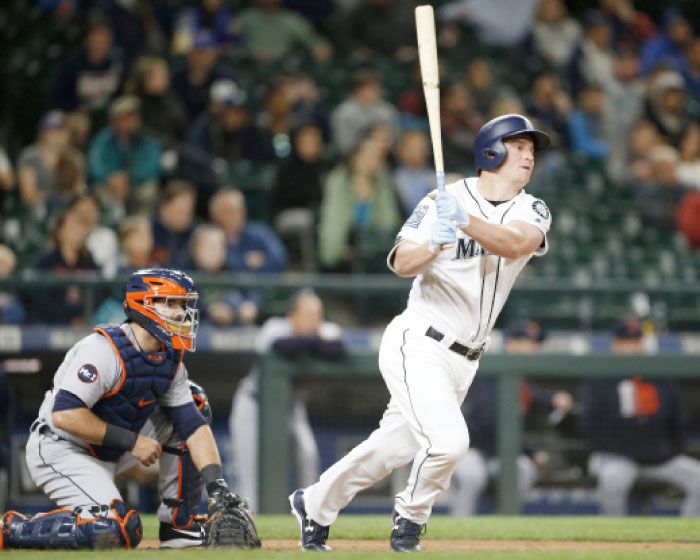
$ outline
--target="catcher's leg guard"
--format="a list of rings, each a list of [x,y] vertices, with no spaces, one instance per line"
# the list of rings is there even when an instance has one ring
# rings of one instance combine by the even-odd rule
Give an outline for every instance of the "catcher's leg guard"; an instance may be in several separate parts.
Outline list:
[[[34,549],[75,549],[90,548],[94,549],[115,548],[136,548],[142,539],[142,525],[138,512],[134,509],[129,510],[125,503],[115,499],[110,506],[87,506],[74,511],[63,509],[55,510],[28,518],[14,512],[7,512],[3,518],[3,539],[5,548]]]

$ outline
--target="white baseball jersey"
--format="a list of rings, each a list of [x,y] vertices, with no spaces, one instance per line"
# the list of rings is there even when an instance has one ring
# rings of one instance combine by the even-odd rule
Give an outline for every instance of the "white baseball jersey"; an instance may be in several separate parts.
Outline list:
[[[56,395],[62,389],[71,393],[80,398],[88,408],[92,408],[103,396],[118,387],[124,373],[122,369],[121,361],[107,338],[99,333],[93,333],[81,340],[69,350],[54,377],[52,390],[47,391],[39,412],[38,418],[49,425],[53,431],[61,437],[87,448],[85,442],[54,426],[52,420],[52,413]],[[188,382],[188,376],[185,366],[181,363],[170,388],[160,399],[159,404],[170,407],[180,406],[192,401],[192,397]],[[138,345],[131,326],[127,323],[120,326],[134,345]]]
[[[416,277],[409,295],[407,310],[418,315],[439,330],[470,347],[477,347],[486,341],[517,277],[532,256],[528,255],[513,259],[490,254],[475,240],[463,234],[453,249],[441,251],[426,272]],[[446,186],[446,191],[454,195],[463,210],[474,216],[494,224],[506,224],[513,221],[523,221],[540,229],[544,235],[543,244],[533,255],[543,256],[548,250],[546,235],[551,225],[551,215],[545,203],[522,190],[511,200],[495,204],[491,203],[479,193],[477,177],[461,180]],[[389,255],[387,263],[391,269],[395,248],[403,241],[412,241],[420,244],[430,240],[431,229],[437,218],[436,206],[432,199],[425,197],[416,207],[398,234],[396,245]]]

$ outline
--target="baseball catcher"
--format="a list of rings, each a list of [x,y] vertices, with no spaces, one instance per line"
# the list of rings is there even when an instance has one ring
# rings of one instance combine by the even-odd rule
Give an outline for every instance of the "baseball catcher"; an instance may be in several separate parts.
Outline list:
[[[80,549],[85,548],[136,548],[142,539],[142,526],[138,511],[129,507],[122,499],[114,483],[114,476],[140,463],[147,467],[159,461],[162,502],[158,508],[161,548],[179,548],[195,546],[260,547],[256,528],[243,500],[229,489],[223,478],[218,450],[210,428],[211,412],[204,389],[190,380],[182,362],[184,351],[194,351],[198,325],[197,294],[191,279],[180,271],[164,269],[148,269],[135,272],[127,283],[124,309],[128,320],[121,325],[102,325],[70,349],[54,377],[53,389],[47,392],[36,419],[32,425],[26,451],[27,466],[34,481],[59,508],[30,518],[10,510],[0,520],[0,548]],[[209,515],[200,516],[198,512],[203,486],[209,495]]]

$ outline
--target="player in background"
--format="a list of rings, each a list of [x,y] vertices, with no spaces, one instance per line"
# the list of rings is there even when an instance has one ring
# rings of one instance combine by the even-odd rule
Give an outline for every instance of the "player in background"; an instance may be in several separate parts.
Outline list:
[[[395,497],[390,544],[394,551],[420,551],[420,536],[436,498],[447,488],[453,471],[469,447],[469,434],[460,406],[477,371],[479,360],[488,343],[489,335],[516,278],[533,255],[545,255],[551,218],[546,204],[523,191],[533,172],[536,152],[547,147],[550,138],[521,115],[509,114],[489,121],[479,131],[475,140],[475,159],[478,175],[448,185],[445,192],[432,193],[418,204],[399,233],[387,260],[389,268],[401,277],[415,277],[405,312],[394,318],[385,331],[379,351],[379,367],[391,397],[379,427],[364,441],[320,476],[319,482],[291,494],[290,505],[301,526],[301,547],[306,550],[327,550],[329,527],[356,493],[381,479],[398,467],[414,461],[406,488]]]
[[[498,406],[497,397],[497,378],[479,377],[473,383],[462,407],[470,433],[470,447],[453,472],[449,514],[459,516],[472,515],[476,513],[479,500],[486,489],[489,479],[497,478],[500,472],[500,461],[496,451]],[[536,410],[550,412],[550,426],[559,421],[573,409],[573,398],[568,392],[550,390],[521,378],[518,382],[521,420],[527,427],[527,420]],[[504,348],[507,353],[540,353],[546,334],[536,321],[517,322],[504,330]],[[536,482],[539,469],[544,469],[549,462],[549,454],[545,449],[524,448],[517,457],[517,471],[519,503],[523,505]]]
[[[182,362],[185,351],[194,351],[198,325],[197,296],[192,280],[182,272],[165,269],[144,269],[132,274],[127,284],[124,305],[127,321],[120,325],[102,325],[71,348],[54,376],[53,389],[47,392],[31,431],[26,450],[27,467],[34,481],[60,509],[28,518],[16,512],[6,512],[0,524],[0,548],[136,548],[143,537],[140,515],[123,501],[114,482],[115,475],[132,467],[137,461],[147,467],[160,460],[160,488],[163,499],[158,511],[161,547],[177,548],[209,544],[234,545],[238,542],[221,527],[220,512],[207,522],[197,514],[204,484],[209,495],[210,514],[222,504],[242,503],[241,499],[230,491],[223,478],[220,458],[209,424],[211,417],[207,397],[199,386],[188,380],[188,373]]]
[[[285,317],[271,317],[262,326],[256,344],[257,352],[261,355],[271,351],[290,360],[295,360],[308,356],[330,361],[342,360],[347,354],[346,344],[341,337],[342,331],[337,324],[324,321],[322,300],[311,290],[301,290],[292,299],[289,311]],[[258,470],[259,406],[258,402],[259,386],[259,368],[255,364],[249,373],[242,379],[234,396],[229,421],[229,429],[232,436],[232,446],[233,482],[238,491],[247,497],[252,511],[257,511],[259,493]],[[289,429],[296,445],[295,454],[298,480],[301,485],[309,485],[317,480],[320,472],[320,459],[319,452],[309,420],[304,397],[305,389],[296,384],[289,419]]]
[[[683,491],[684,499],[680,512],[682,516],[700,516],[700,460],[683,454],[685,426],[678,382],[670,376],[672,372],[660,371],[658,376],[652,378],[602,379],[586,380],[581,387],[581,430],[589,440],[593,452],[589,459],[589,472],[597,478],[596,495],[601,515],[621,516],[627,514],[627,497],[637,477],[644,477],[668,483]],[[644,354],[645,348],[640,322],[634,317],[620,319],[614,327],[611,348],[615,354]]]

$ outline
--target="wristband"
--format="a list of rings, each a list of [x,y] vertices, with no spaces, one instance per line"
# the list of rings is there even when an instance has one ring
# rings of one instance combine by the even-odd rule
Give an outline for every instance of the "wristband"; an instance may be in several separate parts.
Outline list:
[[[465,220],[460,222],[456,224],[458,228],[462,229],[467,228],[470,222],[470,218],[469,214],[465,214],[464,216]]]
[[[105,433],[103,440],[103,447],[125,451],[131,451],[134,447],[138,438],[138,434],[134,432],[113,424],[107,423]]]

